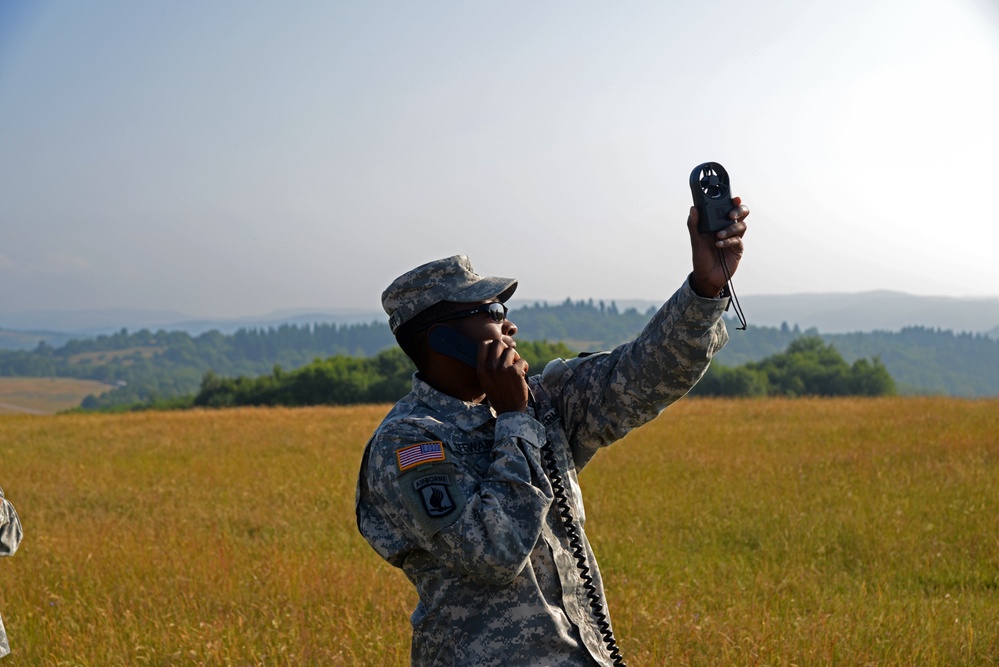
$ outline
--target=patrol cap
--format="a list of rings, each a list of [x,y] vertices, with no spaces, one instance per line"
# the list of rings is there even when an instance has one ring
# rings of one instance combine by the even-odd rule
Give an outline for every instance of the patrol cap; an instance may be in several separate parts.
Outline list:
[[[515,279],[496,277],[483,277],[475,273],[470,260],[465,255],[456,255],[419,266],[396,279],[382,294],[382,305],[389,317],[389,324],[393,334],[405,323],[427,308],[441,302],[476,303],[494,299],[504,303],[512,296],[518,284]]]

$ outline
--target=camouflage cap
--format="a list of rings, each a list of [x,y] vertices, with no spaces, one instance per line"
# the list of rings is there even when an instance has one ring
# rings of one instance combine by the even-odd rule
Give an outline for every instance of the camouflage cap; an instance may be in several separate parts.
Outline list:
[[[391,332],[396,333],[400,326],[434,304],[442,302],[475,303],[494,299],[504,302],[511,297],[517,286],[517,280],[498,277],[482,277],[475,273],[469,259],[462,254],[427,263],[404,274],[395,280],[382,294],[383,308],[389,316]]]

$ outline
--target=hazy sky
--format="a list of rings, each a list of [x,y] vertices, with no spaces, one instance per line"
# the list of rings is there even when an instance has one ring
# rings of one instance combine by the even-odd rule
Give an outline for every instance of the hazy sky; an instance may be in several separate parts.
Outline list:
[[[519,297],[534,299],[663,299],[689,272],[689,248],[684,223],[690,200],[687,176],[700,161],[720,161],[751,210],[746,259],[735,281],[740,295],[887,289],[927,295],[999,295],[996,218],[999,171],[999,13],[990,0],[717,0],[713,2],[379,1],[2,1],[0,5],[0,321],[4,310],[140,307],[204,316],[257,315],[284,308],[379,308],[380,291],[398,274],[431,259],[467,253],[480,273],[520,278]]]

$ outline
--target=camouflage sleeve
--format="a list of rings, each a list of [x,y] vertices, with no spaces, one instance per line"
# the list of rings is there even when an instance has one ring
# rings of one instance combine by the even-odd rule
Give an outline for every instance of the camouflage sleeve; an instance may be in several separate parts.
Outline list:
[[[2,489],[0,487],[0,556],[6,556],[13,555],[20,543],[22,538],[22,527],[18,516],[13,506],[4,496]]]
[[[687,281],[664,305],[635,340],[608,352],[568,361],[554,360],[544,371],[543,378],[558,407],[577,469],[581,469],[600,447],[608,445],[623,437],[628,431],[653,419],[671,403],[684,396],[705,373],[712,357],[729,340],[722,316],[729,299],[708,299],[695,295]]]
[[[0,659],[10,654],[10,649],[1,617],[0,620]]]
[[[427,552],[452,570],[492,584],[504,584],[511,581],[522,571],[541,533],[544,517],[553,497],[553,492],[542,467],[540,449],[544,441],[544,430],[540,423],[525,413],[506,413],[497,418],[490,465],[481,479],[462,465],[458,458],[445,454],[443,459],[404,470],[400,469],[396,453],[426,439],[426,431],[405,423],[394,425],[390,432],[377,434],[372,442],[365,470],[370,498],[362,499],[365,510],[359,519],[362,531],[375,548],[392,563],[392,555],[418,548]]]

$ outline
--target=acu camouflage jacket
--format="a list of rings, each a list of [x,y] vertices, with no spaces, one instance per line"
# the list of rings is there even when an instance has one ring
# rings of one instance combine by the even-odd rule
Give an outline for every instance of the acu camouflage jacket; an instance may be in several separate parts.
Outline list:
[[[13,554],[17,549],[22,538],[22,528],[17,514],[13,506],[5,499],[2,488],[0,488],[0,556],[8,556]],[[0,618],[0,658],[8,655],[10,650],[5,630]]]
[[[555,360],[529,382],[534,398],[528,413],[495,414],[488,405],[467,403],[441,393],[414,377],[413,389],[385,418],[365,448],[355,497],[359,531],[384,559],[403,570],[418,591],[419,601],[413,615],[412,664],[418,666],[611,665],[553,496],[552,471],[562,479],[595,586],[603,599],[601,576],[583,528],[585,516],[577,474],[598,451],[659,414],[667,405],[683,396],[703,374],[712,356],[728,339],[721,317],[728,299],[701,299],[685,284],[659,311],[636,340],[609,352],[566,361]],[[544,467],[543,450],[550,449],[558,470]]]

